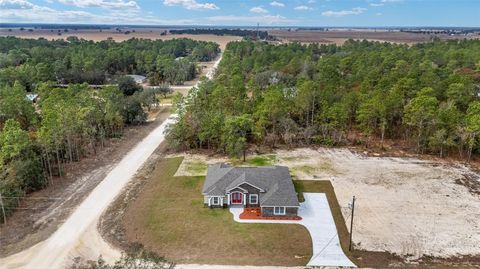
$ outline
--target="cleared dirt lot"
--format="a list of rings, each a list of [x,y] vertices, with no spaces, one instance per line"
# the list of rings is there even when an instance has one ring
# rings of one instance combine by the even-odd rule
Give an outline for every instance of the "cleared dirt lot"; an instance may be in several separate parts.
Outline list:
[[[330,31],[308,30],[291,31],[283,30],[273,30],[268,32],[284,42],[292,42],[294,41],[304,43],[314,43],[335,44],[340,45],[349,39],[366,39],[372,41],[385,41],[395,43],[415,43],[431,41],[433,37],[437,37],[441,39],[462,39],[468,37],[462,36],[451,36],[444,34],[439,34],[433,35],[429,34],[411,33],[395,31],[387,31],[345,30]],[[480,38],[478,35],[467,38]]]
[[[410,158],[368,157],[345,149],[329,149],[321,148],[317,150],[309,149],[279,150],[271,163],[289,166],[293,175],[298,179],[320,180],[331,179],[340,205],[344,209],[343,214],[346,220],[350,213],[347,207],[353,195],[357,196],[354,232],[353,239],[358,248],[371,251],[387,251],[401,255],[411,255],[415,258],[425,255],[445,258],[466,255],[480,255],[480,196],[470,192],[468,188],[455,182],[467,178],[479,181],[479,175],[463,165],[443,162],[433,162]],[[200,173],[204,171],[201,164],[227,160],[223,158],[208,158],[202,155],[185,155],[185,160],[176,175]]]
[[[114,29],[104,29],[101,31],[97,29],[85,30],[75,30],[69,29],[67,33],[62,30],[61,35],[58,35],[58,30],[53,30],[53,32],[49,29],[35,29],[31,32],[27,30],[13,29],[9,30],[5,28],[0,28],[0,36],[14,36],[22,38],[32,38],[36,39],[42,37],[49,40],[58,39],[65,39],[70,36],[74,36],[88,40],[97,41],[107,40],[109,37],[116,41],[124,41],[132,38],[157,39],[168,40],[178,38],[189,38],[195,40],[215,42],[219,44],[221,49],[224,50],[227,43],[233,41],[240,40],[243,38],[236,36],[199,35],[181,34],[183,35],[173,35],[169,34],[163,36],[159,35],[167,29],[151,28],[153,29],[145,28],[134,29],[135,28],[122,29],[122,32],[119,32]],[[130,34],[125,34],[125,31],[130,31]]]

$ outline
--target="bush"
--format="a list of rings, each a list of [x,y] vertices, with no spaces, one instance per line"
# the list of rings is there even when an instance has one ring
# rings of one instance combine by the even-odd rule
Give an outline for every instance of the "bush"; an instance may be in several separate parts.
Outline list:
[[[143,110],[141,104],[136,98],[131,97],[126,99],[124,107],[122,113],[122,115],[126,124],[132,124],[136,125],[141,124],[145,122],[147,117],[146,113]]]

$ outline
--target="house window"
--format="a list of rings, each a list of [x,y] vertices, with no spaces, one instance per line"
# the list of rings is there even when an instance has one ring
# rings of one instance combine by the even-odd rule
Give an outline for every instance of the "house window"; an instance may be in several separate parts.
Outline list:
[[[258,204],[258,195],[256,194],[250,194],[249,199],[249,203],[252,204]]]
[[[219,197],[212,197],[212,205],[219,205],[220,204],[220,200]]]
[[[285,207],[274,207],[274,215],[285,215]]]

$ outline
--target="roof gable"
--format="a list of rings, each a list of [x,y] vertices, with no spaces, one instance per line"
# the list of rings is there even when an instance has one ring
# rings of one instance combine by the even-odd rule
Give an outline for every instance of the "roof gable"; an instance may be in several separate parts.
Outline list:
[[[281,166],[255,167],[233,167],[222,163],[209,166],[203,190],[203,195],[217,195],[221,192],[224,196],[230,190],[237,188],[243,184],[247,184],[258,189],[263,193],[260,200],[260,205],[272,206],[299,206],[298,199],[287,167]]]

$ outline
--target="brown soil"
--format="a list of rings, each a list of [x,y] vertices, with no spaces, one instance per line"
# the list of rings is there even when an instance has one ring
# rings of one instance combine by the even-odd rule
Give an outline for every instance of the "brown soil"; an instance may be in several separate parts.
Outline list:
[[[18,209],[8,219],[6,224],[0,226],[0,256],[4,257],[33,245],[44,240],[55,231],[61,222],[78,206],[85,196],[93,190],[96,186],[121,159],[129,151],[150,132],[164,121],[170,113],[170,107],[163,107],[155,120],[140,126],[126,127],[123,137],[116,139],[110,139],[107,143],[105,148],[94,156],[66,166],[66,175],[61,178],[55,178],[52,185],[40,191],[28,195],[21,203]]]
[[[395,43],[406,43],[408,44],[431,41],[433,37],[437,37],[441,39],[463,39],[467,37],[463,36],[451,36],[444,34],[439,34],[435,35],[410,33],[394,31],[375,31],[357,30],[359,31],[349,30],[326,31],[310,30],[288,31],[286,30],[273,30],[268,33],[285,42],[318,43],[323,43],[328,44],[333,43],[340,45],[349,39],[365,39],[373,41],[385,41]],[[473,36],[472,38],[480,38],[480,36]]]
[[[60,39],[65,39],[70,36],[74,36],[88,40],[97,41],[106,40],[110,38],[119,42],[133,38],[152,39],[157,39],[168,40],[178,38],[187,38],[195,40],[216,42],[220,45],[220,49],[224,50],[227,43],[234,41],[243,39],[237,36],[221,36],[204,34],[206,35],[193,35],[189,34],[175,35],[170,34],[162,36],[159,34],[165,31],[165,29],[151,28],[153,29],[143,28],[134,29],[136,28],[123,29],[123,32],[118,32],[114,29],[94,30],[69,30],[69,32],[63,32],[59,36],[57,30],[53,30],[53,32],[49,29],[35,29],[31,32],[26,30],[22,31],[19,29],[14,29],[10,32],[5,28],[0,28],[0,36],[15,36],[21,38],[31,38],[35,39],[40,38],[44,38],[49,40]],[[131,32],[128,34],[124,34],[127,30]],[[135,33],[130,31],[135,30]]]

